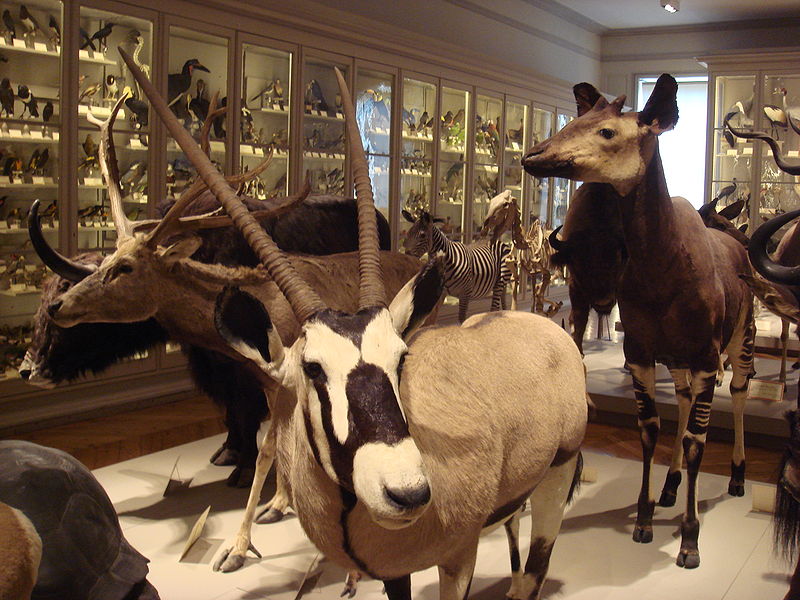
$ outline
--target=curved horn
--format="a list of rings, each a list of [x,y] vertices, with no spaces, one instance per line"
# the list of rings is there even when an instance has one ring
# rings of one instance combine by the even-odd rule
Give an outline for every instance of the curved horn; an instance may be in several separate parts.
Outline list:
[[[341,71],[335,67],[345,118],[345,125],[357,199],[359,232],[359,261],[360,283],[359,309],[374,306],[386,306],[385,291],[382,274],[373,192],[363,146],[356,122],[353,101]]]
[[[276,284],[288,300],[301,324],[325,307],[317,294],[296,272],[287,258],[244,205],[226,181],[168,107],[166,103],[149,80],[122,47],[118,47],[119,53],[169,131],[204,181],[247,240],[252,249],[266,267]]]
[[[31,207],[28,219],[28,231],[33,246],[43,263],[55,273],[65,279],[75,283],[79,282],[94,271],[90,267],[67,258],[61,255],[46,242],[42,232],[38,211],[40,202],[37,198]]]
[[[553,249],[557,251],[565,249],[566,243],[556,237],[564,225],[559,225],[556,229],[552,231],[548,238],[550,245]]]
[[[762,132],[749,132],[742,130],[736,129],[729,124],[729,119],[737,112],[732,112],[727,114],[724,120],[724,124],[734,136],[745,139],[758,139],[768,144],[772,151],[774,160],[779,168],[786,173],[792,175],[800,176],[800,164],[796,165],[792,165],[785,162],[778,144],[773,138]]]
[[[800,216],[800,208],[777,216],[764,223],[753,233],[748,246],[748,254],[753,267],[762,275],[771,282],[793,285],[800,285],[800,266],[793,267],[781,265],[773,261],[767,254],[766,246],[773,234],[784,225],[790,221]]]

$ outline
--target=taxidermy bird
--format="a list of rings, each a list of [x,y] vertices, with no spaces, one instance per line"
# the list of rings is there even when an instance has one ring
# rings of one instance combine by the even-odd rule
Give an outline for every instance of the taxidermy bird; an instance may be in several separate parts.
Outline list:
[[[30,95],[29,87],[23,84],[19,84],[17,94],[20,100],[27,100]]]
[[[310,105],[312,109],[327,112],[329,108],[324,98],[320,85],[316,79],[312,79],[306,86],[305,93],[305,104]]]
[[[737,187],[737,179],[733,177],[732,184],[725,187],[718,193],[717,200],[723,200],[730,196],[736,191]]]
[[[425,128],[429,128],[433,127],[434,118],[428,116],[428,112],[424,111],[419,120],[417,127],[417,131],[421,131],[424,133]]]
[[[33,171],[36,167],[39,160],[40,154],[40,150],[36,149],[32,154],[29,160],[26,171]]]
[[[521,145],[523,141],[524,123],[523,119],[521,119],[519,129],[508,129],[507,132],[508,138],[510,142],[515,142]]]
[[[85,154],[85,158],[78,168],[90,169],[99,166],[99,160],[98,156],[99,148],[94,141],[90,133],[86,137],[82,145],[83,150]]]
[[[448,128],[453,126],[454,122],[454,117],[453,112],[449,110],[441,117],[442,126]]]
[[[118,91],[118,86],[116,77],[112,74],[108,74],[105,79],[106,95],[106,99],[116,99]]]
[[[88,47],[93,51],[96,51],[96,47],[93,42],[89,35],[83,28],[79,28],[81,38],[84,42],[80,48],[84,49]]]
[[[45,148],[40,154],[36,163],[35,168],[36,170],[41,171],[46,165],[49,159],[49,149]]]
[[[49,38],[55,47],[61,45],[61,33],[59,25],[57,20],[53,15],[49,15],[48,30],[49,28]]]
[[[38,106],[38,102],[35,96],[31,93],[28,93],[29,98],[27,101],[23,101],[24,107],[23,111],[21,116],[24,115],[26,109],[32,118],[39,118]]]
[[[402,120],[404,125],[411,131],[415,131],[416,127],[416,114],[419,113],[419,109],[413,107],[410,111],[403,107],[402,112]]]
[[[89,37],[80,48],[84,50],[87,46],[91,46],[93,50],[95,49],[93,42],[97,41],[101,49],[107,47],[107,38],[112,33],[113,27],[116,25],[112,22],[107,22],[105,26],[101,28]]]
[[[129,98],[125,100],[125,105],[131,110],[136,122],[139,126],[144,127],[148,125],[148,113],[149,109],[147,103],[141,100],[134,98]]]
[[[36,31],[42,31],[37,21],[29,11],[25,5],[21,3],[19,11],[19,18],[21,23],[25,30],[25,36],[31,36],[35,35]]]
[[[7,117],[14,117],[14,94],[13,89],[8,78],[3,78],[0,82],[0,104]]]
[[[463,153],[458,162],[454,163],[447,171],[445,177],[445,181],[449,187],[452,181],[457,181],[464,167],[463,158]]]
[[[735,140],[733,135],[730,131],[729,129],[725,128],[723,131],[723,136],[724,138],[727,142],[730,148],[734,148],[735,146]]]
[[[196,83],[196,93],[189,103],[189,109],[196,117],[200,122],[204,122],[208,114],[210,103],[206,96],[206,82],[201,78],[199,78]]]
[[[47,101],[43,109],[42,114],[42,119],[45,124],[49,122],[53,115],[54,110],[54,106],[51,101]]]
[[[770,123],[772,131],[773,137],[778,137],[778,128],[786,129],[788,125],[788,118],[786,110],[786,95],[787,93],[786,88],[781,88],[775,91],[782,93],[782,101],[783,107],[779,107],[775,105],[764,105],[763,110],[764,114]]]
[[[91,102],[92,99],[102,87],[102,83],[92,83],[85,87],[81,93],[80,92],[78,103],[80,103],[87,99]]]
[[[146,164],[141,161],[134,161],[122,177],[121,176],[120,183],[123,190],[127,190],[126,194],[130,194],[133,187],[139,182],[146,172]]]
[[[192,77],[194,70],[199,70],[210,73],[209,69],[201,64],[198,59],[194,58],[185,62],[180,73],[172,74],[168,74],[168,95],[167,99],[170,106],[176,102],[178,98],[182,96],[189,90],[192,81]]]
[[[14,21],[8,9],[3,11],[2,16],[3,22],[9,35],[11,40],[16,39],[16,30]]]
[[[459,109],[455,116],[453,118],[453,124],[463,124],[465,115],[465,111],[462,107],[462,109]]]
[[[501,142],[498,130],[493,121],[489,121],[487,128],[487,134],[490,139],[490,146],[493,154],[496,156],[500,148]]]

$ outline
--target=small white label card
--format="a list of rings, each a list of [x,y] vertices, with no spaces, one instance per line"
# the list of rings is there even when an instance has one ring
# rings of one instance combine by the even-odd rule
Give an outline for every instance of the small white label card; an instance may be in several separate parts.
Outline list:
[[[754,378],[749,380],[748,391],[748,399],[758,399],[773,402],[782,402],[784,393],[784,384],[777,381],[770,381]]]
[[[48,50],[47,46],[45,43],[41,42],[34,42],[34,49],[40,52],[47,52]]]
[[[60,136],[60,132],[56,131],[55,130],[52,134],[52,138],[54,141],[58,141]]]
[[[32,183],[35,185],[44,185],[45,183],[45,178],[41,176],[33,176],[32,179]]]
[[[790,150],[789,152],[788,150],[787,156],[790,157],[795,158],[800,157],[800,151],[796,150]]]
[[[31,130],[29,133],[30,137],[34,139],[43,139],[43,135],[41,130]]]
[[[8,229],[8,225],[6,221],[4,220],[0,220],[0,230],[3,230]]]
[[[139,149],[144,148],[144,146],[139,138],[131,138],[129,141],[129,147],[135,149]]]
[[[25,41],[19,38],[15,38],[14,40],[13,38],[13,46],[16,47],[22,48],[26,48],[26,44]]]
[[[728,149],[727,152],[727,156],[736,156],[738,155],[738,151],[735,149]]]
[[[210,150],[213,152],[225,152],[225,143],[222,141],[214,140],[216,141],[210,141]]]
[[[179,562],[184,559],[193,545],[200,537],[212,506],[208,506],[195,523],[191,530],[186,543],[179,559]]]
[[[344,117],[343,113],[337,110],[335,115],[337,119],[344,119]]]
[[[774,485],[770,485],[754,483],[752,485],[752,510],[757,512],[774,513],[775,505],[775,498],[776,490]]]
[[[79,115],[84,115],[89,113],[89,106],[84,104],[79,104],[78,107],[78,111]]]
[[[13,129],[9,128],[8,133],[9,136],[14,137],[22,137],[22,130],[18,129]]]
[[[83,49],[79,50],[79,58],[82,59],[89,59],[90,57],[89,50],[87,49]]]
[[[84,185],[87,186],[102,186],[103,182],[101,178],[97,177],[88,177],[84,178]]]
[[[743,154],[746,155],[752,155],[753,153],[753,147],[751,146],[746,146],[743,150]]]

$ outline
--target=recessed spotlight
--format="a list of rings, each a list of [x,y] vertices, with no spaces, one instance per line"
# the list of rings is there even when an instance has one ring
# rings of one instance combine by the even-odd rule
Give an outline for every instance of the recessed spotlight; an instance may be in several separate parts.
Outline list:
[[[660,0],[660,4],[667,12],[672,13],[678,12],[680,8],[680,0]]]

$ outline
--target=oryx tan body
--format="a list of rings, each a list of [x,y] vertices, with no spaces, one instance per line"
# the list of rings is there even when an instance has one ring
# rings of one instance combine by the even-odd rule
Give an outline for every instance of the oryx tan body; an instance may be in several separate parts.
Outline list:
[[[0,546],[3,552],[3,559],[0,565],[0,597],[4,600],[28,600],[36,582],[42,553],[42,542],[32,523],[22,512],[6,504],[0,502]]]

